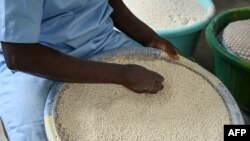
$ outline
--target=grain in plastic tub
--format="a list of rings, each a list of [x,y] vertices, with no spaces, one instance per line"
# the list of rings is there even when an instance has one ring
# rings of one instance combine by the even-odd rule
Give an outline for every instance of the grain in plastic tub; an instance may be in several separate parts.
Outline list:
[[[176,46],[180,51],[183,56],[188,57],[192,56],[199,38],[201,30],[204,28],[213,16],[215,12],[215,7],[212,0],[158,0],[152,1],[152,5],[148,4],[143,6],[144,0],[132,1],[134,0],[129,0],[129,2],[127,5],[136,16],[139,15],[138,17],[147,24],[151,25],[152,24],[151,28],[153,28],[159,35],[168,40]],[[183,16],[179,19],[182,19],[189,16],[192,18],[196,14],[194,11],[197,6],[193,6],[194,2],[201,7],[204,11],[203,16],[195,20],[189,24],[183,24],[179,23],[184,21],[183,20],[179,21],[175,21],[177,16]],[[172,14],[167,13],[163,13],[162,9],[157,8],[157,6],[160,6],[163,5],[167,8],[169,8],[169,10]],[[183,11],[187,10],[186,11],[185,15],[179,15],[177,14],[182,12],[175,11],[175,9],[180,10],[181,7],[183,7]],[[150,16],[153,11],[157,17]],[[134,3],[139,3],[136,8]],[[171,3],[171,7],[168,7],[169,3]],[[172,17],[169,20],[169,14]],[[158,23],[161,20],[162,25]],[[124,0],[125,4],[128,0]],[[179,5],[183,3],[187,5]],[[154,27],[154,24],[159,25]],[[150,1],[147,0],[147,4]],[[156,17],[158,19],[152,19]],[[138,5],[141,3],[143,5]],[[179,26],[175,26],[175,24],[178,25]],[[155,23],[150,23],[153,22],[155,21]],[[138,13],[138,9],[140,9]],[[148,18],[152,18],[151,20]],[[189,20],[188,18],[185,20]],[[176,7],[179,6],[179,8]],[[200,12],[202,11],[197,11]]]
[[[227,87],[238,103],[241,108],[247,111],[250,111],[250,65],[249,61],[247,61],[236,56],[229,52],[221,43],[218,38],[219,33],[230,23],[236,21],[250,19],[250,7],[244,7],[240,8],[226,10],[217,15],[209,24],[206,30],[206,38],[208,43],[214,52],[214,70],[215,74]]]

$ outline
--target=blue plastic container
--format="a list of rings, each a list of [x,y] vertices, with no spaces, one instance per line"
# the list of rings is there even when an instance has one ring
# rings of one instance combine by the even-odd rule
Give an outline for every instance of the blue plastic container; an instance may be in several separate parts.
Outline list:
[[[207,13],[204,17],[204,18],[199,21],[198,21],[193,24],[184,26],[179,28],[171,29],[164,29],[156,30],[157,33],[162,37],[169,40],[172,43],[179,49],[182,55],[186,57],[190,57],[193,53],[196,45],[198,41],[199,35],[200,37],[200,32],[207,24],[213,16],[215,13],[215,7],[212,1],[213,0],[197,0],[197,1],[200,5],[206,9]]]

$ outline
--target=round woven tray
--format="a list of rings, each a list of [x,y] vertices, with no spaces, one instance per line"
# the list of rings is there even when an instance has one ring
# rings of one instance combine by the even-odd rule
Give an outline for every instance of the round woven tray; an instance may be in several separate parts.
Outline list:
[[[148,60],[161,59],[175,64],[184,66],[199,75],[203,76],[203,78],[207,80],[220,95],[223,100],[228,111],[230,120],[230,124],[244,124],[244,120],[243,119],[240,111],[237,104],[228,90],[215,76],[204,69],[197,64],[181,56],[179,61],[175,61],[171,60],[167,54],[157,49],[147,48],[140,48],[132,47],[130,48],[121,48],[108,51],[97,55],[91,58],[90,59],[90,60],[99,61],[105,62],[105,60],[109,60],[117,56],[129,58],[130,57]],[[47,99],[45,107],[44,115],[45,127],[47,136],[50,141],[59,141],[63,140],[64,136],[58,133],[55,118],[56,112],[55,114],[55,109],[58,97],[60,92],[63,87],[63,83],[56,82],[52,88]]]

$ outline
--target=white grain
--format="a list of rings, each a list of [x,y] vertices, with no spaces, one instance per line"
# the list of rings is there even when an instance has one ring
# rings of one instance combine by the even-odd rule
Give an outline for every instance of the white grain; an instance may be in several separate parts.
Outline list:
[[[57,122],[61,124],[61,131],[68,135],[68,140],[95,141],[150,141],[154,140],[161,141],[167,140],[180,141],[191,141],[198,140],[219,141],[223,140],[223,125],[231,123],[230,122],[227,110],[220,96],[206,80],[192,71],[182,66],[159,60],[155,61],[127,61],[118,59],[120,63],[134,63],[142,65],[163,75],[165,78],[164,84],[165,88],[156,95],[140,94],[135,93],[127,89],[122,86],[109,84],[65,84],[65,89],[61,93],[56,109],[57,113]]]
[[[131,11],[140,19],[154,29],[169,29],[181,27],[185,25],[189,25],[200,20],[206,15],[206,10],[196,1],[198,0],[124,0],[124,2]]]

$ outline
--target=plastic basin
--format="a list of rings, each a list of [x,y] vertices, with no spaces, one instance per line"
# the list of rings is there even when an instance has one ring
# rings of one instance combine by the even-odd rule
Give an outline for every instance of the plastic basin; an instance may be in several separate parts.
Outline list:
[[[207,24],[213,16],[215,12],[215,8],[213,3],[212,0],[197,0],[198,3],[205,9],[206,9],[207,13],[202,19],[190,25],[188,25],[173,29],[164,29],[156,30],[157,33],[162,37],[169,40],[172,43],[179,49],[182,55],[186,57],[190,57],[193,54],[194,50],[199,38],[200,32]]]
[[[211,21],[206,30],[206,38],[208,43],[213,50],[214,52],[214,67],[215,75],[225,84],[232,94],[241,108],[247,111],[250,111],[250,62],[248,62],[237,57],[228,52],[219,41],[217,38],[217,36],[229,23],[240,20],[250,19],[250,7],[242,7],[244,8],[240,8],[227,10],[223,12],[218,15]]]
[[[175,65],[179,65],[183,66],[201,76],[208,81],[211,86],[216,90],[218,95],[220,96],[222,101],[226,107],[228,112],[228,116],[230,120],[230,124],[235,125],[241,125],[245,123],[243,119],[239,108],[233,97],[227,89],[222,83],[219,79],[218,79],[212,74],[197,64],[181,56],[179,61],[173,62],[168,55],[164,52],[157,49],[151,48],[128,47],[130,48],[123,47],[125,48],[119,48],[100,53],[89,59],[93,61],[103,61],[107,60],[116,56],[126,57],[131,56],[129,57],[136,56],[142,59],[157,60],[161,59],[167,61],[174,63]],[[62,141],[67,140],[65,134],[60,134],[57,129],[58,125],[56,123],[56,112],[55,110],[58,98],[63,87],[63,82],[56,82],[51,89],[47,98],[44,111],[44,120],[46,133],[49,141]],[[195,129],[195,125],[194,127],[189,129],[191,130]],[[210,112],[205,111],[205,113],[210,114]],[[168,121],[166,118],[166,122],[171,122],[173,121]]]

